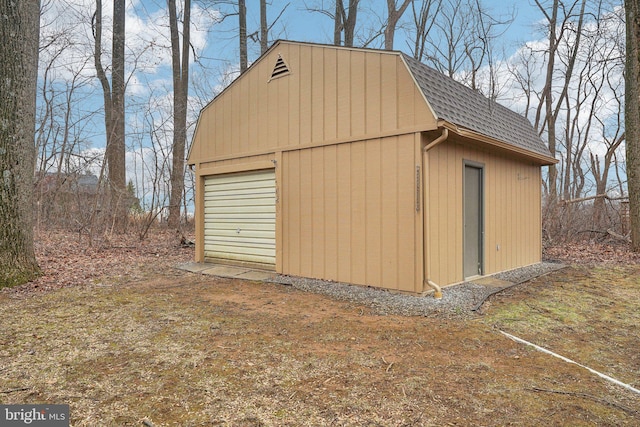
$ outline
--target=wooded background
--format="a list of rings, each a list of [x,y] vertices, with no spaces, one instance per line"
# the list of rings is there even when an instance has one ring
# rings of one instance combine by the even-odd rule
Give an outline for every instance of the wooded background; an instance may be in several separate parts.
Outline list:
[[[625,15],[621,0],[535,0],[536,17],[516,49],[506,49],[503,38],[518,11],[492,8],[481,0],[373,1],[311,1],[303,2],[232,1],[147,3],[126,4],[121,0],[108,4],[66,0],[42,4],[38,106],[36,121],[36,195],[39,226],[52,224],[87,230],[127,227],[106,213],[118,212],[117,219],[134,206],[142,230],[148,223],[162,218],[174,228],[185,222],[192,208],[192,179],[187,170],[186,186],[184,158],[198,110],[279,38],[285,38],[290,20],[324,21],[333,27],[333,41],[311,34],[309,41],[341,45],[402,50],[447,75],[527,116],[560,163],[550,167],[543,183],[544,203],[544,236],[547,241],[582,239],[625,239],[629,236],[624,121]],[[144,91],[143,75],[157,74],[164,56],[171,61],[171,83],[150,81]],[[135,30],[125,30],[124,21],[135,24],[134,17],[146,22],[155,18],[157,34],[144,38]],[[218,40],[228,60],[209,61],[210,46]],[[83,192],[71,191],[84,179],[89,175],[98,177],[94,187]],[[194,42],[188,29],[195,26],[198,41]]]

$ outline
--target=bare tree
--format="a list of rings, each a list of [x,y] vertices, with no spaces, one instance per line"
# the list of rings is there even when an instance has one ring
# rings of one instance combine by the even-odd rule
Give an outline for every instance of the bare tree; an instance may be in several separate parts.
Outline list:
[[[260,48],[261,46],[260,53],[263,54],[267,51],[268,47],[268,32],[269,28],[268,26],[267,11],[267,7],[266,0],[260,0]]]
[[[513,15],[497,15],[488,10],[480,0],[443,0],[437,3],[431,1],[423,3],[419,12],[413,9],[413,27],[408,33],[413,55],[415,58],[432,66],[442,73],[463,83],[492,99],[497,99],[498,93],[494,65],[496,61],[494,47],[502,33],[512,24]],[[482,70],[488,70],[488,79],[478,77]],[[431,15],[437,13],[438,19],[434,19]],[[488,80],[488,84],[483,83]]]
[[[639,84],[640,78],[640,0],[625,0],[626,28],[626,61],[625,84],[625,115],[626,153],[629,203],[629,212],[632,247],[634,251],[640,252],[640,88]]]
[[[103,32],[102,19],[102,0],[96,0],[96,9],[93,19],[93,30],[95,39],[94,50],[94,60],[97,76],[102,86],[105,110],[106,147],[105,156],[110,194],[110,210],[113,217],[113,223],[122,228],[126,222],[126,207],[123,203],[126,190],[125,145],[125,48],[125,0],[114,0],[112,47],[111,85],[102,64],[102,36]]]
[[[407,43],[415,60],[422,61],[425,54],[425,49],[427,45],[427,41],[430,33],[436,21],[433,17],[438,15],[442,2],[435,0],[426,0],[421,2],[419,11],[415,8],[416,2],[411,2],[414,28],[415,34],[407,39]],[[414,43],[410,43],[412,39]]]
[[[333,16],[334,22],[334,37],[333,44],[337,46],[342,45],[342,33],[344,26],[342,19],[344,13],[343,2],[336,0],[335,3],[335,12]]]
[[[354,46],[356,26],[360,0],[349,0],[348,5],[345,7],[343,0],[335,0],[333,9],[326,9],[322,7],[305,7],[309,11],[319,13],[332,19],[334,24],[334,45],[342,45],[350,47]]]
[[[0,28],[0,74],[2,81],[0,88],[0,165],[2,184],[0,188],[0,221],[2,225],[0,233],[0,287],[19,285],[35,278],[40,272],[36,260],[33,239],[33,210],[32,201],[35,154],[34,146],[35,108],[38,55],[40,5],[38,0],[13,1],[9,0],[0,0],[0,14],[2,21]]]
[[[414,0],[403,0],[399,7],[396,0],[387,0],[387,10],[388,16],[386,25],[384,30],[385,42],[385,50],[393,50],[396,27],[400,19],[409,5]]]
[[[340,4],[340,9],[341,19],[344,36],[344,46],[353,47],[354,45],[354,38],[356,26],[358,9],[359,5],[359,0],[349,0],[348,6],[346,9],[344,6],[344,2],[341,0],[337,0]]]
[[[39,105],[36,115],[36,151],[38,158],[36,162],[35,184],[38,225],[43,223],[68,226],[74,223],[79,224],[83,221],[78,214],[87,212],[88,204],[80,199],[81,193],[72,188],[87,170],[87,162],[82,151],[87,148],[87,127],[91,119],[97,112],[91,109],[85,109],[85,97],[94,91],[88,87],[93,78],[85,75],[86,62],[82,62],[75,68],[70,65],[62,65],[57,63],[58,56],[40,55],[40,63],[45,62],[41,75]],[[63,79],[58,79],[53,76],[60,72],[66,75]],[[68,49],[67,44],[62,44],[59,49]]]
[[[247,11],[245,3],[245,0],[238,0],[239,34],[239,42],[240,68],[240,72],[243,73],[247,70],[248,66],[247,36]]]
[[[172,153],[171,188],[169,208],[168,226],[177,229],[180,225],[180,210],[184,186],[185,153],[186,139],[186,130],[189,72],[190,19],[191,5],[190,0],[185,0],[183,5],[182,48],[180,46],[178,27],[178,19],[175,0],[168,0],[171,40],[173,87],[173,101],[174,117]]]
[[[141,240],[146,236],[150,229],[165,213],[165,207],[169,202],[167,195],[172,189],[170,176],[172,169],[170,160],[172,156],[172,146],[166,142],[171,140],[171,124],[173,117],[173,111],[160,97],[150,96],[146,101],[146,105],[140,106],[145,112],[141,126],[134,135],[136,147],[134,160],[135,164],[134,178],[138,192],[142,201],[143,214],[138,218],[138,236]]]
[[[619,215],[611,213],[620,206],[611,202],[624,195],[619,169],[620,147],[625,137],[622,122],[623,35],[620,30],[622,19],[617,5],[602,0],[590,3],[578,0],[567,3],[560,0],[544,4],[539,1],[538,6],[547,6],[545,18],[547,36],[551,38],[546,49],[537,49],[534,42],[520,49],[518,60],[509,67],[514,76],[513,85],[525,95],[519,99],[526,115],[532,116],[541,136],[548,138],[551,149],[560,161],[556,168],[552,168],[545,181],[545,230],[555,239],[603,236],[619,225]],[[544,77],[540,85],[540,76]]]
[[[609,14],[609,18],[604,18],[597,21],[594,30],[587,31],[585,35],[589,43],[589,56],[583,60],[589,64],[587,68],[593,71],[585,78],[580,78],[580,82],[585,80],[587,86],[591,88],[591,100],[588,129],[592,127],[591,121],[599,131],[596,137],[599,142],[598,146],[605,151],[601,157],[590,149],[591,172],[595,182],[595,195],[608,195],[610,188],[615,188],[615,184],[610,185],[609,178],[612,167],[617,169],[616,155],[625,139],[624,124],[624,101],[623,97],[624,89],[624,60],[622,47],[624,42],[624,33],[620,30],[622,18],[619,13],[614,12]],[[599,197],[594,200],[593,209],[593,224],[600,228],[608,229],[611,225],[606,214],[605,197]],[[623,196],[625,192],[620,192],[617,196]],[[625,234],[624,226],[620,231]],[[620,172],[615,170],[616,176]]]
[[[268,20],[268,15],[267,0],[260,0],[260,22],[259,29],[247,35],[247,38],[252,40],[255,43],[259,43],[260,47],[260,54],[264,54],[268,50],[269,44],[269,34],[273,27],[280,19],[290,4],[288,3],[284,5],[274,20],[270,24]]]
[[[544,89],[542,94],[543,98],[537,109],[534,125],[541,134],[546,130],[549,149],[552,155],[556,154],[557,145],[556,122],[568,95],[569,84],[573,76],[573,70],[580,45],[586,0],[575,0],[567,6],[562,0],[554,0],[550,10],[539,0],[535,0],[539,9],[545,17],[549,33],[548,42],[549,40],[548,57]],[[553,91],[553,85],[559,71],[555,67],[559,46],[567,30],[575,28],[575,39],[570,49],[567,59],[567,67],[562,71],[563,77],[563,84],[560,90],[560,95],[554,98]],[[548,174],[549,196],[552,205],[558,196],[557,181],[558,174],[556,165],[550,165]],[[571,25],[578,7],[579,7],[577,28]],[[542,115],[543,108],[546,114]]]

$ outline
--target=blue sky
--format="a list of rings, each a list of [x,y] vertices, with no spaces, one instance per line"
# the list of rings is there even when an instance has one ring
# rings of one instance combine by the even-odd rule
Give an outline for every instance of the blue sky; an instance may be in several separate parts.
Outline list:
[[[126,70],[132,75],[127,90],[128,176],[146,199],[147,180],[154,176],[155,159],[150,158],[152,146],[164,156],[168,156],[171,139],[171,66],[165,0],[128,0],[127,33],[127,50],[130,60]],[[98,160],[105,144],[101,89],[93,70],[92,51],[91,16],[95,7],[94,0],[55,0],[47,4],[48,10],[42,17],[43,35],[65,32],[65,37],[57,39],[64,50],[62,55],[47,51],[41,53],[41,77],[48,60],[55,57],[58,65],[48,79],[60,90],[60,100],[73,75],[79,76],[82,85],[77,91],[73,107],[79,121],[74,130],[83,150],[78,158],[91,151]],[[230,16],[220,22],[221,13],[234,11],[231,5],[216,6],[210,1],[192,3],[192,42],[198,61],[191,64],[190,121],[192,130],[199,110],[237,75],[238,61],[237,16]],[[332,0],[308,0],[302,1],[270,0],[268,12],[270,23],[288,3],[288,7],[270,32],[270,40],[287,39],[331,44],[333,36],[333,22],[326,16],[306,10],[306,6],[331,7]],[[497,42],[494,52],[500,60],[509,58],[526,42],[543,41],[545,37],[537,23],[544,17],[532,0],[482,0],[492,17],[501,18],[514,14],[514,20]],[[358,25],[374,30],[381,27],[386,15],[386,2],[382,0],[360,0],[362,8],[358,16]],[[247,0],[249,34],[259,29],[259,0]],[[520,92],[509,100],[510,87],[506,84],[506,106],[522,111]],[[396,34],[395,49],[408,52],[401,21]],[[260,53],[259,44],[249,41],[249,62],[256,60]],[[103,39],[105,50],[104,63],[109,64],[110,36],[108,32]],[[106,29],[110,22],[110,2],[104,2]],[[536,65],[542,67],[544,55],[539,52]],[[543,78],[544,71],[540,67],[534,78]],[[405,23],[412,18],[409,9],[403,18]],[[384,41],[380,38],[372,47],[380,47]],[[162,159],[160,167],[168,167],[167,159]],[[91,171],[99,171],[94,162]],[[41,92],[38,104],[42,106]],[[56,48],[55,42],[48,50]]]
[[[147,198],[148,179],[153,177],[156,160],[148,158],[153,155],[151,147],[156,147],[155,152],[168,153],[171,131],[171,95],[172,87],[166,5],[165,0],[127,0],[127,51],[131,59],[127,68],[131,76],[127,89],[128,176],[143,193],[142,198]],[[54,51],[41,53],[41,70],[53,57],[59,64],[48,77],[50,83],[63,92],[75,74],[82,82],[82,87],[77,90],[74,111],[81,118],[74,129],[82,150],[77,159],[90,156],[100,160],[105,143],[101,90],[93,69],[91,19],[95,6],[94,0],[55,0],[49,3],[41,21],[44,36],[64,32],[63,40],[70,45],[59,45],[63,54],[57,57]],[[237,16],[230,16],[219,22],[222,12],[233,12],[233,6],[223,4],[218,6],[207,1],[192,3],[192,42],[199,61],[191,65],[192,81],[190,109],[191,131],[200,108],[234,77],[238,67]],[[333,24],[331,19],[321,14],[308,11],[307,7],[331,8],[332,0],[307,0],[303,1],[271,0],[268,7],[269,23],[285,9],[270,33],[270,41],[280,38],[331,44],[333,36]],[[508,54],[513,53],[521,41],[532,38],[531,24],[536,20],[535,11],[526,0],[486,0],[482,3],[490,10],[493,16],[504,16],[515,10],[516,19],[500,41]],[[380,28],[386,16],[386,3],[382,0],[361,0],[357,26]],[[247,0],[248,33],[259,29],[259,0]],[[103,39],[105,53],[103,61],[109,65],[111,2],[106,1],[104,7],[105,35]],[[407,51],[403,29],[397,29],[395,49]],[[249,62],[257,59],[260,53],[259,44],[249,41]],[[98,173],[99,167],[94,160],[89,170]],[[381,36],[372,47],[380,47],[383,42]],[[411,11],[407,10],[403,19],[410,19]],[[169,165],[163,160],[160,166],[165,168]],[[38,104],[43,105],[41,95]]]
[[[274,18],[289,4],[270,34],[271,39],[283,38],[292,40],[325,43],[332,43],[333,31],[331,19],[321,14],[308,11],[306,7],[323,6],[330,9],[332,2],[319,0],[291,1],[283,0],[271,0],[268,9],[269,22]],[[528,41],[536,36],[536,23],[542,16],[533,2],[528,0],[485,0],[481,2],[494,17],[505,17],[514,14],[515,18],[499,42],[508,54],[513,53],[523,41]],[[231,52],[237,53],[237,41],[234,31],[237,27],[237,17],[230,17],[218,26],[219,31],[211,33],[209,49],[214,51],[218,54],[210,56],[225,60]],[[362,9],[358,17],[360,23],[375,25],[378,20],[386,15],[386,3],[382,0],[362,0],[360,4]],[[248,32],[257,30],[259,26],[259,0],[247,0]],[[394,48],[398,50],[406,50],[402,30],[398,30]],[[250,56],[254,59],[259,54],[258,46],[249,42]],[[410,19],[411,11],[406,10],[403,20]],[[382,44],[382,38],[378,41]]]

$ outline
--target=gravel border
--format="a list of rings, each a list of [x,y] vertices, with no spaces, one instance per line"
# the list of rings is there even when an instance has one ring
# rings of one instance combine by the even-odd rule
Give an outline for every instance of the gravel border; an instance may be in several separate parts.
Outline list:
[[[563,264],[548,262],[541,263],[500,273],[492,276],[498,279],[510,282],[509,286],[502,288],[490,287],[471,282],[465,282],[457,285],[446,287],[443,291],[443,299],[436,299],[428,294],[423,296],[398,293],[382,289],[301,277],[279,275],[267,281],[292,286],[297,289],[309,292],[326,295],[336,299],[363,305],[369,307],[373,314],[382,315],[425,316],[460,317],[469,317],[474,315],[473,311],[481,305],[487,297],[504,289],[563,268]]]

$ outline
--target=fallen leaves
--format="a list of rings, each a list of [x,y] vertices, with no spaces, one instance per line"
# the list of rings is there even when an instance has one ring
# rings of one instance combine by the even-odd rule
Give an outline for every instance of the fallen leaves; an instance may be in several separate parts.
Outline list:
[[[95,284],[99,284],[104,277],[109,277],[109,281],[132,281],[141,279],[147,273],[171,268],[178,263],[193,260],[193,248],[181,244],[181,236],[170,230],[158,228],[149,233],[145,240],[140,241],[135,233],[114,235],[109,238],[105,236],[90,242],[87,236],[58,230],[49,230],[36,233],[35,240],[36,257],[43,274],[34,281],[12,288],[0,290],[3,293],[15,295],[54,290],[65,287]]]
[[[567,243],[545,248],[543,252],[544,258],[550,260],[555,260],[571,264],[596,264],[600,263],[635,264],[640,264],[640,253],[635,253],[631,251],[630,246],[626,244],[583,242],[577,243]]]

